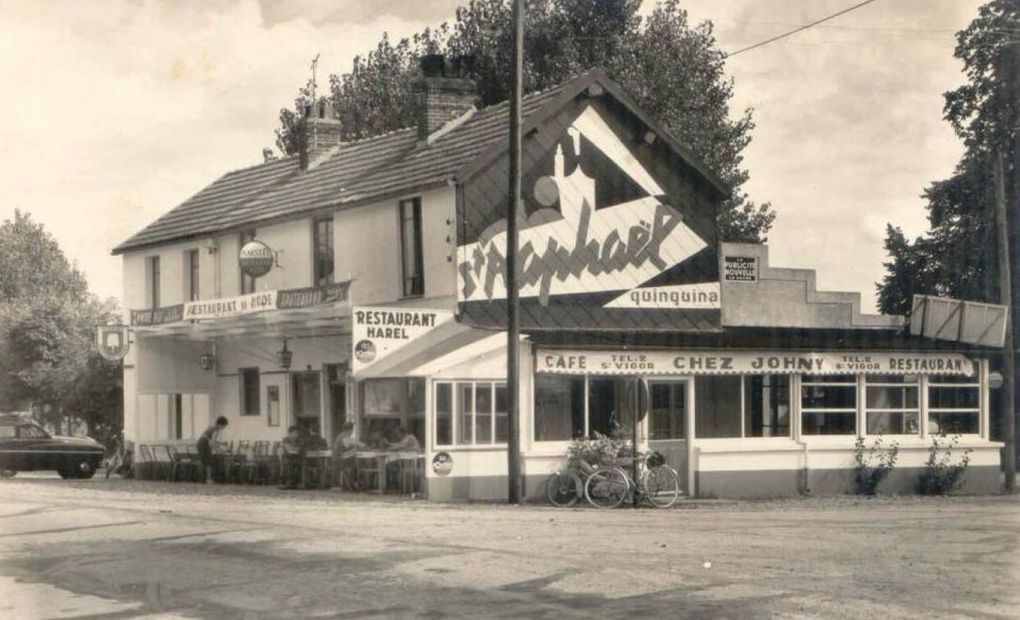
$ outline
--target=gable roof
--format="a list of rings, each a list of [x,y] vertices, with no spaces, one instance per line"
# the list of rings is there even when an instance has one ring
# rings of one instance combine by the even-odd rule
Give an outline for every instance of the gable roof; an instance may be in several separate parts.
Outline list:
[[[426,146],[418,143],[416,128],[407,128],[341,145],[303,172],[295,155],[227,173],[189,199],[114,248],[113,254],[164,243],[185,240],[252,226],[317,211],[357,205],[465,180],[507,149],[507,101],[482,109]],[[730,192],[723,182],[662,127],[642,113],[614,82],[597,69],[545,90],[529,94],[522,101],[522,136],[559,110],[565,104],[596,83],[617,99],[627,110],[659,136],[723,198]]]

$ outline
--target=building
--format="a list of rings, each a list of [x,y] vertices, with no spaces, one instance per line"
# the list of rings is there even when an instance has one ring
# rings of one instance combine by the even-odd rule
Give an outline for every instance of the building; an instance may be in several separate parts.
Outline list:
[[[729,192],[723,183],[601,73],[593,72],[524,98],[524,210],[521,231],[521,444],[526,494],[537,497],[547,476],[557,467],[571,438],[632,423],[639,391],[647,393],[648,413],[637,425],[641,444],[662,451],[682,474],[686,493],[722,497],[851,491],[856,437],[897,442],[901,455],[885,490],[908,490],[927,458],[930,436],[943,429],[961,433],[960,448],[972,450],[964,489],[987,493],[1000,489],[999,444],[989,439],[989,349],[910,336],[901,317],[862,314],[858,294],[817,291],[813,271],[772,266],[765,246],[718,242],[714,214]],[[363,438],[403,423],[421,440],[426,453],[430,499],[506,498],[505,219],[507,176],[505,104],[476,110],[472,82],[425,62],[417,126],[354,142],[341,142],[338,123],[323,104],[306,115],[301,154],[228,173],[114,249],[123,258],[124,290],[135,340],[125,364],[125,434],[136,442],[193,437],[218,414],[229,417],[228,438],[279,439],[292,422],[334,436],[343,420],[353,420]],[[245,261],[261,262],[266,274],[254,278],[239,268],[239,252],[247,245]]]

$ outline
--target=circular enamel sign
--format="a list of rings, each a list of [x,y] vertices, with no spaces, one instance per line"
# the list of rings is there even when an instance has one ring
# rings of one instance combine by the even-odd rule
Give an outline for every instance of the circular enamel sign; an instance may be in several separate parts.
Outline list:
[[[238,259],[241,270],[248,276],[256,278],[263,276],[271,270],[275,262],[273,251],[268,245],[256,239],[245,244],[239,252]]]

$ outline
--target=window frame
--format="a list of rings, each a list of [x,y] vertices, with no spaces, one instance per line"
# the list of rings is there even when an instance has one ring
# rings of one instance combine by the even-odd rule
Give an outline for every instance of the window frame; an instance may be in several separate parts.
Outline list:
[[[255,293],[257,284],[257,278],[249,275],[239,268],[240,280],[240,294],[242,295]],[[246,229],[239,232],[239,241],[238,252],[249,242],[256,240],[257,229]]]
[[[245,367],[238,369],[239,385],[239,415],[243,417],[261,416],[261,377],[260,368],[256,367]],[[250,403],[248,398],[253,387],[254,403]],[[247,380],[252,377],[254,378],[254,385],[252,386],[247,384]],[[250,408],[254,404],[254,411]]]
[[[198,249],[190,249],[185,251],[185,264],[187,276],[185,294],[185,301],[196,301],[200,299],[200,253]]]
[[[497,395],[500,388],[506,389],[506,382],[501,380],[449,379],[433,380],[432,399],[433,426],[431,434],[432,445],[436,448],[451,449],[494,449],[505,448],[508,444],[506,440],[497,441],[498,420],[501,416],[508,419],[508,412],[499,412]],[[438,418],[439,390],[446,385],[450,391],[449,411],[445,415],[450,415],[450,425],[449,432],[452,443],[440,443]],[[481,415],[489,415],[489,436],[487,442],[480,442],[478,437],[479,421],[479,414],[477,410],[478,398],[478,390],[480,386],[489,391],[489,411]],[[471,438],[469,442],[462,438],[462,422],[465,415],[469,415],[471,419]],[[461,408],[462,396],[464,387],[470,387],[470,412]]]
[[[334,225],[333,216],[316,218],[312,219],[312,286],[319,287],[324,287],[334,283],[335,281]],[[323,239],[323,232],[319,226],[325,226],[325,239]],[[324,249],[325,255],[321,254]]]
[[[423,238],[422,206],[420,196],[398,201],[398,232],[400,244],[400,258],[401,292],[404,298],[425,296],[425,279],[422,242]],[[411,221],[411,239],[406,238],[405,224]],[[408,262],[412,262],[413,273],[408,274]],[[406,215],[409,208],[410,216]],[[408,256],[413,251],[413,256]]]
[[[861,381],[862,375],[847,375],[801,374],[798,396],[798,425],[800,436],[805,437],[860,437],[861,388]],[[852,387],[854,391],[854,407],[805,407],[804,399],[805,395],[805,388],[816,387]],[[810,414],[820,414],[845,414],[849,413],[853,415],[853,430],[848,433],[805,433],[805,415]],[[849,376],[852,381],[825,381],[825,378]]]
[[[922,375],[903,375],[906,376],[916,376],[915,381],[911,382],[891,380],[898,375],[874,375],[864,374],[863,379],[863,394],[858,396],[862,412],[861,429],[860,437],[921,437],[922,429],[922,413],[923,409],[921,394],[923,387]],[[915,413],[917,431],[912,433],[875,433],[869,432],[869,416],[871,412],[880,413],[897,413],[902,414]],[[871,387],[882,388],[892,387],[906,389],[912,388],[916,390],[915,407],[896,407],[874,408],[869,405],[869,391]]]
[[[958,435],[972,437],[978,437],[983,435],[985,397],[982,388],[981,372],[975,367],[976,371],[972,381],[964,382],[940,382],[936,380],[940,375],[929,375],[924,388],[924,422],[926,430],[928,436],[937,435],[943,432],[948,436]],[[977,391],[977,404],[973,407],[931,407],[931,391],[933,389],[973,389]],[[942,430],[940,424],[940,432],[931,432],[932,414],[942,414],[940,413],[957,414],[973,414],[976,418],[976,431],[964,433],[948,432]]]
[[[161,286],[161,272],[160,255],[155,255],[147,257],[149,282],[149,297],[148,301],[151,309],[159,309],[161,300],[160,292]]]

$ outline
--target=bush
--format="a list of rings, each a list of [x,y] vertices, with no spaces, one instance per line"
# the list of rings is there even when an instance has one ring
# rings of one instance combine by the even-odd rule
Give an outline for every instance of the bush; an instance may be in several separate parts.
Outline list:
[[[915,487],[917,493],[923,495],[948,495],[955,491],[962,483],[964,474],[969,462],[969,456],[973,449],[966,449],[960,459],[959,463],[953,464],[953,450],[957,448],[960,438],[959,434],[949,437],[942,431],[937,435],[933,435],[925,470],[920,474]]]
[[[567,462],[572,465],[580,461],[589,465],[610,464],[615,462],[618,458],[631,455],[631,441],[614,436],[604,435],[596,431],[594,431],[591,438],[575,438],[567,448]]]
[[[855,443],[855,452],[856,472],[855,481],[857,494],[870,495],[875,495],[878,485],[890,474],[896,463],[898,456],[899,446],[894,442],[887,448],[883,447],[881,438],[876,439],[871,447],[867,448],[863,437],[858,437]]]

